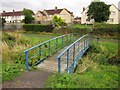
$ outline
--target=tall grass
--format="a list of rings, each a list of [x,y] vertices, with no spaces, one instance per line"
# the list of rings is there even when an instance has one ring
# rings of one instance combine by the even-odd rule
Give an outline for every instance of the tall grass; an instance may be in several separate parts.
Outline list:
[[[34,34],[29,36],[16,33],[17,32],[3,32],[2,37],[2,69],[3,67],[2,72],[2,80],[4,81],[14,79],[14,77],[18,76],[19,74],[25,70],[25,55],[23,51],[28,48],[38,44],[49,39],[53,37],[56,37],[54,36],[48,35],[44,38],[39,38],[43,36],[41,35],[40,37]]]

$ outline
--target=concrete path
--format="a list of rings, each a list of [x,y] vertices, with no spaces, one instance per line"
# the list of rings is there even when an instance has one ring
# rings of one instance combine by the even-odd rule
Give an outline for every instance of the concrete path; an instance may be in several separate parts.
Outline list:
[[[34,70],[36,71],[31,71],[23,73],[22,75],[14,80],[10,81],[8,81],[2,84],[2,88],[45,88],[45,85],[44,87],[45,83],[45,82],[48,77],[49,76],[53,74],[51,72],[47,72],[42,70]]]

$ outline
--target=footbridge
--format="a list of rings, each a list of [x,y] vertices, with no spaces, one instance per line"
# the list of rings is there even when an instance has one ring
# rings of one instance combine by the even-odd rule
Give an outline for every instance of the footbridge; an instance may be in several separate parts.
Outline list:
[[[35,66],[40,69],[49,70],[47,71],[54,72],[63,73],[65,72],[70,73],[74,72],[75,69],[77,65],[79,60],[81,59],[83,55],[89,47],[91,39],[91,35],[89,34],[88,34],[81,36],[77,34],[67,34],[60,36],[56,37],[44,42],[39,44],[24,51],[25,52],[26,64],[26,69],[29,70]]]

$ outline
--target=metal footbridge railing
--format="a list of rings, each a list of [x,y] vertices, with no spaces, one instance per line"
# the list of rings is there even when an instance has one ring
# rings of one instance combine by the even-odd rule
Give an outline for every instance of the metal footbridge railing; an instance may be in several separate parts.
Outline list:
[[[73,34],[64,34],[66,35],[59,36],[51,39],[42,43],[32,47],[24,51],[25,52],[26,64],[26,69],[29,70],[29,68],[34,66],[40,63],[48,57],[55,53],[60,49],[71,44],[72,43],[78,38]]]
[[[89,47],[91,39],[90,40],[90,36],[92,35],[89,34],[85,35],[76,40],[76,41],[66,48],[62,53],[58,55],[57,60],[58,58],[58,73],[65,72],[69,73],[74,72],[75,69],[78,63],[78,62],[83,55]]]

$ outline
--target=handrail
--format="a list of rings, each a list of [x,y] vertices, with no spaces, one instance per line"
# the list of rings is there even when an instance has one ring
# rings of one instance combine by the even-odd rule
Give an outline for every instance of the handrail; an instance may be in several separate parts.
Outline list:
[[[66,48],[62,53],[57,56],[57,58],[59,58],[70,48],[78,41],[84,37],[88,35],[89,34],[85,35],[76,40],[76,41]]]
[[[74,72],[74,70],[76,66],[78,61],[89,47],[90,41],[90,34],[87,34],[83,36],[78,39],[64,50],[62,53],[57,56],[58,62],[58,73],[62,72],[61,71],[62,66],[63,62],[62,64],[63,61],[66,66],[65,70],[69,73]],[[62,57],[64,57],[63,59],[62,61]],[[71,51],[69,50],[72,49]],[[67,56],[66,54],[67,52]]]
[[[38,64],[39,63],[40,63],[44,60],[49,56],[55,52],[56,52],[61,48],[62,48],[67,45],[68,45],[74,41],[75,40],[74,35],[75,34],[64,34],[66,35],[59,36],[46,41],[39,44],[28,49],[23,52],[25,52],[26,64],[26,68],[28,71],[30,66],[32,66],[31,67]],[[34,63],[33,65],[29,65],[31,64],[30,63]],[[34,59],[35,60],[32,60],[30,59]],[[30,61],[30,60],[32,61],[30,62]],[[54,47],[56,48],[53,48]]]
[[[64,34],[66,35],[59,36],[46,41],[39,44],[26,50],[23,52],[26,52],[38,47],[41,45],[42,45],[50,41],[64,36],[69,35],[71,34]]]

